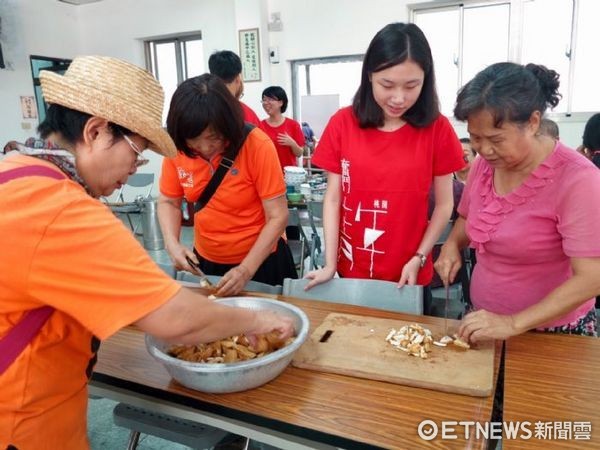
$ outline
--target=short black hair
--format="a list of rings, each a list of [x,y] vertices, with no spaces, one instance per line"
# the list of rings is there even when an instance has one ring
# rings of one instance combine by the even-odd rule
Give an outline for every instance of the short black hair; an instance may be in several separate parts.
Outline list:
[[[282,113],[286,111],[288,103],[288,99],[287,95],[285,91],[282,87],[278,86],[270,86],[265,89],[262,93],[262,97],[266,97],[278,100],[283,102],[282,104],[281,111]]]
[[[596,151],[600,150],[600,113],[596,113],[590,117],[585,126],[583,136],[583,144],[588,150],[592,151]]]
[[[57,104],[50,104],[46,113],[45,120],[39,124],[37,130],[41,138],[46,139],[53,133],[59,134],[64,141],[73,146],[82,140],[84,127],[92,115]],[[114,138],[122,139],[122,135],[133,135],[134,133],[126,128],[112,122],[108,122],[108,127]]]
[[[552,120],[547,118],[543,118],[540,123],[539,130],[541,134],[549,136],[555,139],[559,139],[559,128],[556,122]]]
[[[416,127],[424,127],[432,123],[440,114],[438,97],[435,85],[435,78],[432,54],[426,37],[418,26],[412,23],[392,23],[387,25],[378,32],[371,41],[364,57],[361,76],[361,83],[354,97],[352,107],[361,128],[376,128],[384,125],[384,114],[381,108],[374,99],[370,77],[372,73],[381,71],[407,61],[414,61],[424,71],[424,79],[421,92],[415,104],[403,114],[402,119]]]
[[[210,55],[208,62],[209,68],[209,72],[217,76],[227,83],[231,83],[242,71],[242,65],[241,60],[237,54],[228,50],[224,50],[220,51],[216,51]]]
[[[500,127],[503,122],[507,121],[521,124],[527,122],[535,110],[543,114],[549,106],[554,107],[559,103],[561,96],[558,92],[559,82],[559,74],[555,71],[540,65],[532,64],[522,65],[510,62],[501,62],[489,66],[481,71],[459,90],[454,110],[454,114],[457,119],[463,121],[467,120],[470,115],[485,110],[491,112],[496,127]]]
[[[204,74],[186,80],[177,88],[172,97],[167,118],[167,130],[178,150],[191,158],[199,157],[192,149],[187,146],[186,140],[195,138],[201,134],[206,128],[210,127],[227,141],[230,146],[239,147],[243,141],[244,118],[242,109],[238,100],[233,96],[219,76],[208,74]]]

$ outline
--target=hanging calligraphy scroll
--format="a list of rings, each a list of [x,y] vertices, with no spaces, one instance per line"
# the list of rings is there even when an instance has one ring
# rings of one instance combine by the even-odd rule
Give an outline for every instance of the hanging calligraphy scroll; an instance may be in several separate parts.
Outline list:
[[[240,57],[242,64],[242,77],[243,81],[261,81],[260,53],[259,38],[259,28],[249,29],[239,30],[239,35]]]

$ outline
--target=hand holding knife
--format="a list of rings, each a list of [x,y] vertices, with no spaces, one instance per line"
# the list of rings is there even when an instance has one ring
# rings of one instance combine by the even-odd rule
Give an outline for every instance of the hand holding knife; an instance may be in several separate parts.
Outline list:
[[[208,279],[201,269],[198,263],[196,263],[188,256],[186,256],[186,260],[187,262],[192,268],[200,277],[200,286],[204,288],[214,288],[213,284]]]

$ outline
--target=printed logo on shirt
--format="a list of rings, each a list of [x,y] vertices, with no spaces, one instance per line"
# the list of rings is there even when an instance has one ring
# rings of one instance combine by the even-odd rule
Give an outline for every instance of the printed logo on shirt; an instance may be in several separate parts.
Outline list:
[[[184,187],[192,188],[193,186],[193,177],[191,173],[186,172],[183,168],[179,167],[177,169],[179,179],[181,182],[181,186]]]

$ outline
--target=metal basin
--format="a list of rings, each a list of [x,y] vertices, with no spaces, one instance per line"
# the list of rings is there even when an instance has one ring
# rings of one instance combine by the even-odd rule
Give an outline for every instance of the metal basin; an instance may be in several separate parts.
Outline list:
[[[187,362],[170,356],[165,352],[173,345],[148,335],[145,338],[146,346],[150,354],[156,359],[163,364],[169,373],[176,381],[189,388],[208,393],[227,393],[243,391],[263,385],[278,376],[292,360],[294,354],[307,338],[309,327],[309,320],[305,313],[293,305],[270,299],[255,297],[233,297],[218,299],[214,301],[228,306],[241,307],[256,310],[271,310],[293,319],[296,332],[296,337],[293,343],[263,357],[240,362],[224,364]]]

